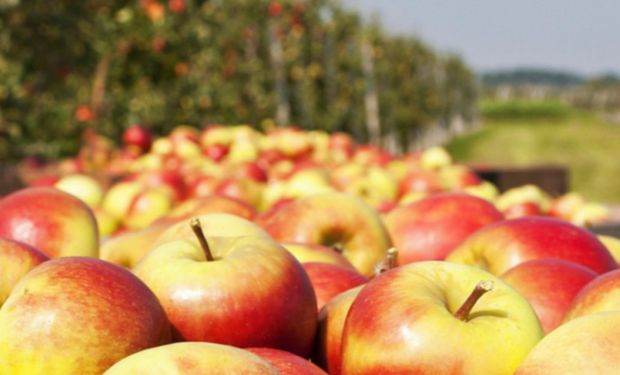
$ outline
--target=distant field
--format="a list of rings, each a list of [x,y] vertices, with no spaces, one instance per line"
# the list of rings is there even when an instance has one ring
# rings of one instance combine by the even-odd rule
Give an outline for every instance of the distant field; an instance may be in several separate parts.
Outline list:
[[[482,128],[453,140],[446,146],[458,161],[463,162],[525,166],[533,164],[552,163],[568,166],[570,173],[570,185],[572,190],[582,193],[589,199],[616,204],[620,203],[620,125],[608,123],[592,113],[581,112],[553,103],[534,104],[529,108],[535,108],[535,112],[522,111],[519,115],[508,116],[506,112],[515,111],[514,106],[503,113],[491,103],[483,104],[481,111],[485,114]],[[540,115],[540,108],[554,108],[551,112],[562,115]],[[493,108],[492,113],[487,112],[489,108]]]

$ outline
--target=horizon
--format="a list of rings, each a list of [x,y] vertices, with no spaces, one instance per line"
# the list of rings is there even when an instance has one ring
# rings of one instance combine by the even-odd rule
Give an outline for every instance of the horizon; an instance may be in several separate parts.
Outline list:
[[[620,49],[614,48],[617,44],[617,16],[620,12],[620,3],[615,0],[597,0],[596,5],[582,0],[550,0],[541,2],[534,0],[506,3],[493,0],[480,0],[469,2],[425,0],[389,0],[382,2],[371,0],[340,0],[347,8],[359,12],[364,20],[368,21],[376,15],[384,30],[393,34],[413,36],[419,38],[440,53],[452,53],[458,55],[478,75],[490,72],[502,71],[538,69],[570,73],[585,77],[592,77],[608,75],[620,76]]]

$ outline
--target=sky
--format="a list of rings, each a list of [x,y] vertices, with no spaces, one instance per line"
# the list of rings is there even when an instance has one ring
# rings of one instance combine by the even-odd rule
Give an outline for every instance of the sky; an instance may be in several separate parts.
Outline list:
[[[519,67],[548,67],[588,75],[613,72],[620,74],[620,0],[399,0],[340,0],[348,7],[360,11],[367,19],[376,14],[384,28],[392,33],[416,35],[439,51],[458,54],[478,72]]]

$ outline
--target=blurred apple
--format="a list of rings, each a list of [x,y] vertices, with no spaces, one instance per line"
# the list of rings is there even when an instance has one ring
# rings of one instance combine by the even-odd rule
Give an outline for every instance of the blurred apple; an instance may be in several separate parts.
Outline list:
[[[118,229],[119,225],[119,220],[101,208],[97,207],[92,210],[96,220],[99,233],[102,239],[108,237],[114,233]]]
[[[597,235],[598,239],[602,242],[612,255],[616,262],[620,264],[620,239],[612,236],[606,235]]]
[[[544,258],[559,258],[585,266],[598,274],[610,271],[617,267],[616,263],[610,253],[595,235],[579,227],[558,219],[534,216],[522,218],[506,220],[488,225],[467,238],[461,245],[448,256],[449,261],[479,266],[496,275],[502,274],[509,269],[529,260]]]
[[[569,375],[592,374],[616,374],[619,365],[618,356],[620,349],[620,333],[618,329],[620,325],[620,311],[613,312],[599,313],[577,318],[558,327],[539,342],[527,356],[514,374],[519,375]]]
[[[518,187],[512,188],[502,193],[497,199],[495,203],[499,210],[503,212],[513,206],[525,203],[532,203],[537,205],[542,213],[547,213],[551,206],[552,197],[536,185],[529,184]]]
[[[125,268],[132,269],[153,247],[159,237],[167,227],[166,225],[154,224],[143,229],[128,231],[114,236],[104,241],[101,246],[100,251],[100,258],[104,260]]]
[[[322,193],[299,199],[282,207],[264,222],[264,228],[279,242],[298,242],[318,244],[336,248],[355,266],[358,271],[366,276],[372,275],[377,264],[381,262],[386,252],[391,246],[391,242],[387,232],[377,212],[359,198],[343,193]]]
[[[302,264],[312,284],[317,300],[317,307],[319,311],[330,299],[347,290],[363,284],[367,282],[368,278],[362,275],[358,272],[349,268],[333,264],[318,262],[309,262]]]
[[[399,252],[399,260],[401,264],[424,260],[442,260],[470,235],[479,229],[491,223],[501,220],[503,216],[492,204],[485,200],[464,193],[442,193],[429,196],[410,204],[397,207],[385,216],[385,224],[395,246]]]
[[[564,317],[564,321],[568,321],[581,316],[602,312],[611,311],[616,311],[620,310],[620,270],[614,270],[601,275],[594,279],[582,288],[573,300]]]
[[[355,270],[354,266],[340,253],[334,249],[323,245],[303,243],[287,242],[281,242],[281,245],[287,249],[300,263],[319,262],[333,264],[354,270]]]
[[[501,278],[525,297],[532,306],[540,321],[544,331],[548,333],[560,325],[575,296],[584,286],[597,277],[596,273],[585,267],[578,264],[559,259],[544,258],[529,261],[520,264],[504,273]]]
[[[167,343],[170,338],[170,327],[164,311],[154,295],[140,280],[126,270],[101,260],[85,257],[67,257],[44,262],[25,275],[13,290],[0,311],[0,369],[0,373],[16,375],[45,374],[100,374],[116,362],[131,354],[147,348]]]
[[[70,194],[80,199],[90,207],[93,208],[97,207],[101,202],[103,197],[103,189],[100,183],[90,176],[81,174],[73,174],[62,177],[54,186],[58,189]]]
[[[4,303],[13,288],[24,275],[36,266],[49,259],[49,257],[33,247],[24,243],[4,238],[0,238],[0,266],[3,270],[0,279],[0,307]]]
[[[143,153],[149,150],[152,144],[153,138],[152,134],[149,129],[146,128],[137,124],[135,124],[125,129],[122,136],[123,142],[126,145],[130,145],[138,147]]]
[[[9,238],[26,243],[38,249],[50,257],[55,257],[75,255],[91,256],[96,257],[98,253],[99,238],[96,220],[90,208],[78,198],[57,189],[41,187],[42,188],[26,188],[8,195],[0,200],[0,237]]]

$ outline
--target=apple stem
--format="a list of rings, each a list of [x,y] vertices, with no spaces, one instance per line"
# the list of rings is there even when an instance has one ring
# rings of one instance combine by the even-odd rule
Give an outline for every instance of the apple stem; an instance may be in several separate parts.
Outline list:
[[[211,252],[207,241],[202,229],[200,222],[198,218],[194,218],[190,220],[190,225],[200,244],[205,254],[207,261],[213,261],[215,260]]]
[[[375,277],[398,266],[398,250],[393,247],[387,250],[386,255],[383,261],[376,267],[375,272]]]
[[[464,321],[468,321],[470,312],[478,300],[486,293],[492,290],[494,285],[492,281],[487,280],[478,282],[473,291],[457,311],[454,315],[457,319]]]

